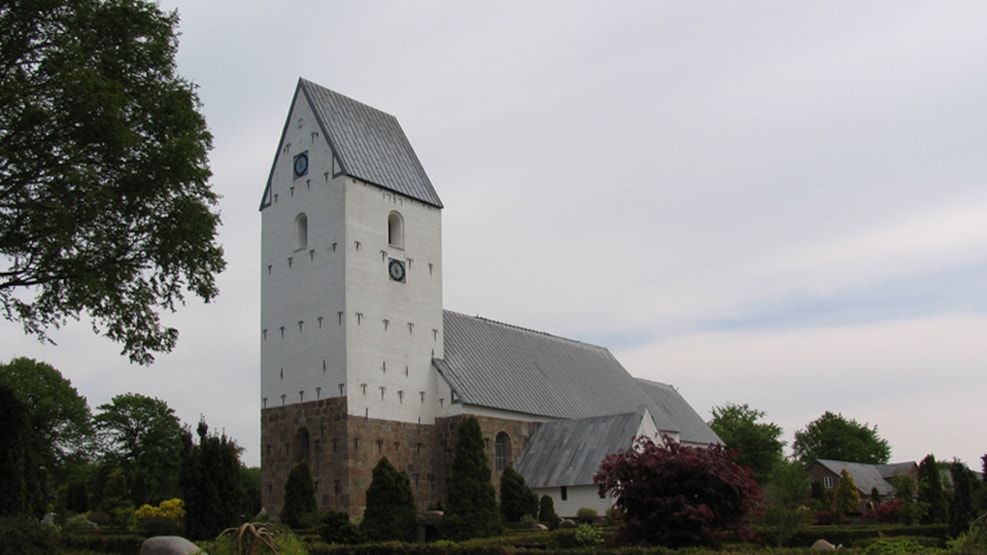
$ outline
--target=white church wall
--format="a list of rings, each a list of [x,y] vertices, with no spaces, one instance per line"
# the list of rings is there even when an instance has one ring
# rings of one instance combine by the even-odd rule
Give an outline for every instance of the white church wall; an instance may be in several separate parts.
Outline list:
[[[343,177],[334,178],[331,152],[307,103],[302,100],[293,106],[272,174],[271,204],[262,210],[261,406],[278,406],[340,395],[341,383],[345,392],[345,320],[339,317],[344,310],[344,289],[337,285],[343,283],[346,253],[344,242]],[[295,176],[293,167],[296,155],[307,153],[308,165],[305,175]],[[299,244],[298,216],[303,214],[307,222],[304,244]]]
[[[417,423],[433,423],[440,401],[435,397],[436,377],[431,363],[432,357],[442,357],[441,211],[437,208],[354,179],[349,179],[346,188],[346,239],[349,256],[345,285],[347,293],[347,359],[350,413],[357,416]],[[388,220],[393,211],[399,213],[404,225],[402,246],[391,245],[388,240]],[[389,263],[393,259],[403,262],[405,270],[404,281],[396,281],[389,276]]]
[[[602,498],[599,495],[599,488],[594,485],[583,485],[579,486],[565,486],[565,499],[562,498],[562,488],[558,487],[548,488],[533,488],[533,492],[540,498],[545,494],[552,498],[556,514],[563,518],[574,518],[580,508],[593,508],[599,516],[604,516],[609,508],[614,504],[615,500],[608,495]]]

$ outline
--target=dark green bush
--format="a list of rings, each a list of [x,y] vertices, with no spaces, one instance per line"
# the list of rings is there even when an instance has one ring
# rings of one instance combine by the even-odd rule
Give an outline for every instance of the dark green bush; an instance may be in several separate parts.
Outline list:
[[[101,532],[90,532],[88,533],[80,533],[64,534],[59,538],[63,549],[73,551],[89,551],[97,553],[108,553],[123,555],[139,555],[140,547],[145,538],[139,535],[127,533],[119,534],[109,534]],[[59,551],[50,552],[45,553],[58,553]]]
[[[144,537],[163,536],[182,535],[183,531],[182,520],[174,518],[161,516],[152,516],[154,517],[145,518],[139,521],[136,526],[138,533]]]
[[[285,501],[280,516],[280,521],[294,529],[303,529],[312,527],[317,521],[317,508],[314,485],[309,466],[306,460],[301,460],[291,469],[285,487]]]
[[[577,512],[577,520],[578,522],[590,524],[598,517],[598,513],[595,509],[587,507],[580,507]]]
[[[372,472],[372,481],[366,492],[366,507],[360,529],[363,534],[371,541],[414,541],[417,536],[417,511],[409,479],[406,473],[395,468],[385,456],[378,461]]]
[[[539,505],[539,511],[538,520],[546,525],[551,530],[559,529],[560,519],[554,509],[554,503],[551,497],[547,495],[543,495],[540,500]]]
[[[47,555],[57,552],[57,536],[52,527],[43,525],[38,520],[27,518],[10,517],[8,518],[0,518],[0,553],[31,555]]]
[[[862,541],[877,539],[883,537],[887,538],[906,537],[914,538],[919,537],[931,538],[940,544],[945,541],[946,525],[941,524],[931,525],[902,525],[888,526],[884,525],[876,526],[854,525],[826,526],[809,526],[798,531],[786,544],[792,547],[810,547],[817,539],[824,539],[836,545],[853,546]]]
[[[351,522],[347,513],[341,512],[329,511],[319,520],[319,535],[323,541],[332,544],[352,544],[359,543],[362,537],[359,528]]]

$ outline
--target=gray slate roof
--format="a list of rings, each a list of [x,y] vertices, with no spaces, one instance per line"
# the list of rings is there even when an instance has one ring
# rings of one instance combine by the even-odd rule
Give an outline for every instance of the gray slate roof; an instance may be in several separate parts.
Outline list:
[[[914,462],[889,464],[872,464],[822,459],[817,459],[815,462],[821,465],[835,474],[839,475],[845,468],[851,476],[859,491],[866,495],[876,488],[880,495],[887,496],[894,493],[894,488],[888,479],[895,475],[902,474],[907,474]]]
[[[661,395],[653,394],[627,372],[611,353],[605,348],[536,331],[450,311],[444,311],[444,358],[434,360],[433,364],[450,385],[462,403],[472,405],[559,419],[576,419],[636,412],[643,406],[649,410],[658,429],[664,432],[686,432],[680,440],[703,442],[718,441],[714,433],[698,430],[693,410],[669,413],[665,407],[677,411],[689,405],[669,386]]]
[[[300,78],[297,86],[293,103],[298,101],[300,94],[309,103],[316,116],[321,132],[328,142],[344,174],[401,194],[439,208],[443,206],[416,154],[396,118],[391,115],[309,81]],[[271,176],[261,204],[262,209],[270,203]],[[285,122],[285,131],[289,122]]]
[[[670,385],[637,378],[638,382],[653,401],[664,410],[666,414],[672,415],[679,429],[680,441],[684,442],[700,444],[723,443],[716,434],[702,418],[674,387]]]
[[[573,420],[557,421],[543,423],[536,429],[516,463],[515,469],[524,477],[527,485],[534,488],[587,485],[593,484],[593,476],[606,456],[631,447],[632,441],[640,426],[644,412],[638,412]]]

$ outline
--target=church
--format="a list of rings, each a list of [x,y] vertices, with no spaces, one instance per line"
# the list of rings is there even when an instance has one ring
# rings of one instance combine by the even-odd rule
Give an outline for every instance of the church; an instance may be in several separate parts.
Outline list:
[[[301,78],[291,103],[261,202],[261,453],[263,506],[273,515],[280,514],[288,473],[300,459],[310,463],[319,507],[361,516],[373,468],[383,456],[408,474],[419,508],[443,504],[458,423],[466,414],[477,417],[485,438],[495,486],[507,465],[515,467],[538,494],[552,496],[559,515],[574,515],[580,506],[604,509],[613,503],[592,485],[592,476],[604,455],[629,447],[635,434],[668,435],[683,443],[703,446],[720,440],[673,386],[633,378],[606,348],[443,308],[441,228],[442,203],[396,117]]]

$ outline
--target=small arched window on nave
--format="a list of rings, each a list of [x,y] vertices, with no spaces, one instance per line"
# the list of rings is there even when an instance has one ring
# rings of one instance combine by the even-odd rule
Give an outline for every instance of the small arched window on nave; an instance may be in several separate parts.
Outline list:
[[[300,213],[296,216],[295,223],[295,246],[296,250],[305,249],[308,245],[308,224],[307,215],[304,213]]]
[[[401,214],[395,211],[393,211],[389,214],[387,223],[388,241],[389,246],[404,249],[404,223]]]

